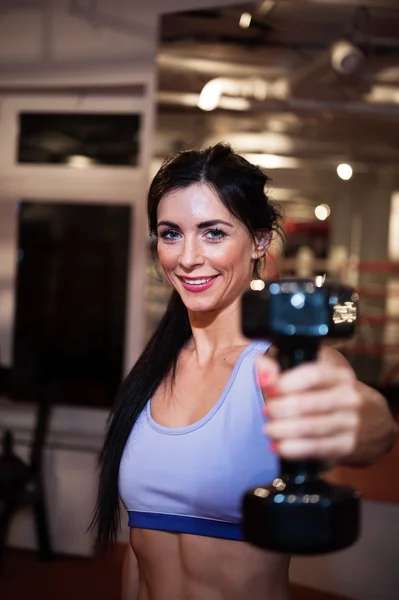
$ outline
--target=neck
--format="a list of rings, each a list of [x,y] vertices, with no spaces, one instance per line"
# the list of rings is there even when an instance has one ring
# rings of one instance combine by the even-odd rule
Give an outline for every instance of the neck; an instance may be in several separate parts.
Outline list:
[[[196,355],[198,363],[204,365],[210,362],[222,351],[227,348],[247,345],[250,341],[242,334],[241,327],[241,312],[240,299],[238,301],[218,312],[188,312],[192,333],[192,341],[190,348]]]

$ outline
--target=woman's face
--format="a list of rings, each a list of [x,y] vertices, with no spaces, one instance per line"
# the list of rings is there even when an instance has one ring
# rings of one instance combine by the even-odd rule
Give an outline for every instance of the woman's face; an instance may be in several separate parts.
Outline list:
[[[172,286],[177,290],[188,310],[195,311],[205,311],[220,310],[236,301],[250,282],[253,269],[253,260],[260,256],[247,229],[223,204],[210,186],[197,184],[187,188],[173,191],[163,197],[159,204],[157,216],[158,256],[165,275]]]

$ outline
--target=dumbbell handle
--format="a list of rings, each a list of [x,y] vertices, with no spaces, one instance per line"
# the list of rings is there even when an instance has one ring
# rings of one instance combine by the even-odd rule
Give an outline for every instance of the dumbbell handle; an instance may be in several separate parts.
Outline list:
[[[277,360],[282,371],[295,367],[307,362],[311,362],[317,360],[320,344],[319,340],[308,340],[304,339],[300,340],[291,338],[284,340],[280,338],[277,343]],[[313,478],[319,478],[321,473],[326,470],[326,463],[319,460],[303,460],[293,461],[284,459],[280,461],[281,475],[299,478],[298,481],[303,477],[308,481]]]
[[[277,360],[282,371],[295,367],[307,362],[312,362],[317,360],[320,344],[319,340],[315,339],[295,338],[288,338],[285,339],[281,338],[275,343],[277,350]]]

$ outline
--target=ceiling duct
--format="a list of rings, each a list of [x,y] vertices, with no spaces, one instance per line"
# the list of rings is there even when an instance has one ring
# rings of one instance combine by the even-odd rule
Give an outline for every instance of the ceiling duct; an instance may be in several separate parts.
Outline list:
[[[198,100],[198,105],[202,110],[209,111],[213,110],[219,106],[222,96],[229,96],[230,102],[234,97],[236,100],[250,98],[259,101],[265,100],[268,94],[268,84],[266,80],[259,77],[237,78],[227,78],[219,77],[211,80],[204,86]],[[237,109],[243,109],[248,108],[250,104],[244,103],[238,104]]]
[[[306,87],[331,68],[341,76],[351,76],[358,72],[363,62],[364,57],[362,51],[347,40],[339,40],[308,64],[286,76],[270,82],[261,77],[235,78],[218,77],[211,80],[204,86],[199,97],[198,107],[206,111],[210,111],[220,107],[221,97],[228,96],[232,109],[245,110],[250,106],[244,99],[249,99],[261,102],[267,99],[286,100],[296,95],[300,89]],[[237,101],[235,106],[233,100]]]
[[[313,60],[299,69],[294,70],[286,76],[275,81],[271,88],[272,95],[277,99],[286,99],[294,96],[302,89],[308,87],[331,68],[339,75],[345,77],[354,76],[359,72],[364,61],[364,56],[361,50],[349,41],[343,39],[335,42],[324,52],[319,55]]]

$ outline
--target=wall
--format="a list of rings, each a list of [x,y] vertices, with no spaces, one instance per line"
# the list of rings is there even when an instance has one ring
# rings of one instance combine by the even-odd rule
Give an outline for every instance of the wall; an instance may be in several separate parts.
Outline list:
[[[16,243],[16,204],[20,198],[79,202],[128,202],[134,206],[133,243],[129,266],[128,319],[126,327],[125,372],[129,369],[141,350],[144,333],[144,299],[142,294],[146,264],[146,232],[145,197],[149,179],[149,165],[152,153],[155,103],[157,33],[159,15],[165,7],[163,0],[141,2],[120,0],[89,2],[83,0],[72,3],[67,0],[37,0],[16,3],[4,0],[0,4],[0,138],[2,143],[0,159],[0,362],[11,365]],[[139,165],[136,169],[94,168],[86,171],[16,165],[15,158],[18,110],[44,110],[140,112],[143,118],[142,143]],[[92,553],[93,539],[85,531],[94,502],[97,457],[108,412],[57,407],[51,426],[45,460],[46,482],[51,508],[51,526],[54,548],[60,552],[86,555]],[[17,435],[17,449],[21,456],[28,456],[34,417],[34,406],[16,406],[0,398],[0,428],[10,426]],[[8,542],[16,547],[35,547],[32,517],[29,511],[17,515]],[[172,0],[166,4],[169,11],[213,5],[207,0]],[[126,526],[120,535],[125,540]],[[225,0],[220,0],[218,4],[231,4]]]
[[[81,85],[86,88],[88,84],[103,86],[126,84],[148,75],[154,69],[157,43],[157,34],[159,15],[164,12],[171,12],[205,7],[239,4],[238,0],[168,0],[97,0],[93,2],[86,0],[30,0],[15,3],[11,0],[2,0],[0,7],[0,35],[2,42],[0,50],[0,86],[16,86],[37,88],[41,85],[53,86],[66,85]]]
[[[12,328],[14,313],[14,290],[16,243],[16,207],[15,203],[9,202],[5,202],[0,199],[0,364],[6,366],[11,366],[11,361],[12,349],[11,345],[12,339]]]

